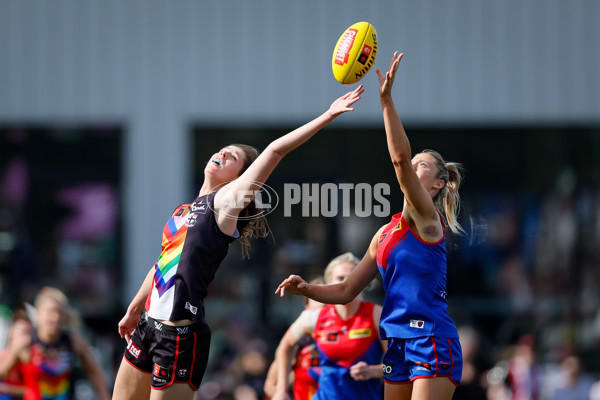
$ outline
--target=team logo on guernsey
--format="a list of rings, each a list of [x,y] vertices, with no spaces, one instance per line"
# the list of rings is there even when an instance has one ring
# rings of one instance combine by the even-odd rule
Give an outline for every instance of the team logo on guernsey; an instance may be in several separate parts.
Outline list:
[[[385,239],[387,237],[387,233],[385,233],[380,236],[379,244],[381,244]]]
[[[327,327],[330,326],[335,323],[333,320],[329,320],[325,321],[325,322],[321,324],[320,328],[322,329]]]
[[[356,339],[367,338],[371,337],[372,331],[369,327],[365,329],[353,329],[349,331],[349,339]]]
[[[398,223],[391,232],[392,233],[393,233],[402,229],[402,225],[400,220]]]
[[[336,342],[338,339],[338,332],[329,332],[331,333],[327,333],[327,341],[330,342]]]
[[[188,227],[192,227],[197,223],[198,215],[198,214],[193,213],[189,215],[188,216],[185,223],[185,225]]]
[[[424,321],[420,320],[412,320],[411,318],[410,323],[410,327],[412,328],[416,328],[423,329],[424,327]]]

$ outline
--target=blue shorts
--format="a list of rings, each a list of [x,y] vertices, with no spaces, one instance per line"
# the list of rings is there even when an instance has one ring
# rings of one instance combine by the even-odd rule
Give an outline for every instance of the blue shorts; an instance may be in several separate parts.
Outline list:
[[[458,338],[447,338],[431,336],[406,339],[388,338],[388,348],[383,359],[384,379],[386,383],[397,384],[408,383],[417,379],[439,377],[448,377],[457,387],[461,379],[463,363],[461,346]]]

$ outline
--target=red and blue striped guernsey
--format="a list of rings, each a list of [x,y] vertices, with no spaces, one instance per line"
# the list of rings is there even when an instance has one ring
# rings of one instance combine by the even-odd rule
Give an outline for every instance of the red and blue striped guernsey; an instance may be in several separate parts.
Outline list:
[[[352,378],[349,371],[351,366],[363,360],[367,365],[376,365],[381,363],[383,352],[373,315],[374,304],[370,302],[361,302],[359,308],[356,313],[344,320],[337,313],[335,305],[326,305],[320,310],[314,332],[314,336],[321,359],[320,363],[321,371],[319,378],[319,388],[311,400],[323,400],[336,399],[341,400],[364,399],[380,399],[384,397],[380,379],[356,380]]]
[[[440,214],[445,235],[436,243],[425,242],[413,232],[400,212],[393,216],[390,223],[385,227],[380,237],[377,252],[377,264],[383,279],[383,285],[386,293],[380,323],[381,339],[396,338],[412,338],[426,336],[437,336],[451,338],[458,338],[457,330],[448,313],[448,306],[446,298],[446,266],[445,225]]]

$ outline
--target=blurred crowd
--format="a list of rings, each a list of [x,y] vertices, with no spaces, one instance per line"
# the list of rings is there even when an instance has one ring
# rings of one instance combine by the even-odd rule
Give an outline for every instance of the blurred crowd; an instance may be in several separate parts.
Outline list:
[[[448,237],[448,293],[450,313],[459,328],[465,363],[462,381],[455,394],[454,399],[529,399],[552,400],[600,399],[600,194],[579,187],[567,170],[558,177],[556,187],[543,196],[489,193],[467,196],[462,214],[467,233],[464,237]],[[288,326],[302,310],[301,298],[280,300],[273,292],[280,280],[291,273],[299,273],[308,278],[317,276],[331,257],[347,250],[362,255],[367,239],[360,232],[372,232],[380,220],[306,218],[302,221],[274,222],[275,243],[269,239],[254,245],[251,260],[242,260],[237,250],[232,251],[221,268],[207,299],[207,318],[214,332],[208,370],[197,396],[197,400],[264,399],[263,384],[277,344]],[[88,265],[75,263],[74,254],[85,253],[89,261],[103,246],[69,240],[56,247],[59,263],[70,266],[67,273],[60,275],[61,268],[51,268],[56,274],[50,280],[31,257],[31,244],[18,216],[7,209],[0,209],[0,348],[8,348],[10,335],[24,302],[32,302],[38,290],[49,283],[63,290],[82,317],[78,332],[89,342],[92,353],[105,372],[110,388],[125,344],[117,335],[116,324],[123,310],[117,307],[108,315],[93,314],[93,302],[82,302],[78,297],[89,282],[85,281]],[[94,392],[85,376],[79,372],[76,389],[78,399],[94,399]],[[370,301],[381,302],[384,294],[377,288],[368,294]],[[110,293],[110,274],[106,274],[101,293]]]

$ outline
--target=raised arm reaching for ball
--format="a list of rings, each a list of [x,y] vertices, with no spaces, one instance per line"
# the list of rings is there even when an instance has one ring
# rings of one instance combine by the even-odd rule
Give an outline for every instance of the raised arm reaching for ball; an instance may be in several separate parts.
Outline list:
[[[343,303],[352,300],[380,271],[386,293],[380,321],[381,340],[388,340],[388,348],[384,358],[385,400],[398,399],[402,400],[431,398],[449,400],[460,380],[462,371],[462,353],[456,328],[448,313],[446,282],[447,261],[445,244],[446,226],[459,235],[463,231],[457,219],[460,201],[458,191],[462,177],[460,164],[445,161],[437,151],[425,150],[413,156],[409,140],[394,105],[391,92],[403,54],[396,52],[393,56],[386,74],[377,69],[380,97],[389,155],[399,184],[404,196],[402,211],[392,216],[390,221],[378,230],[362,260],[343,282],[321,286],[310,285],[296,275],[291,275],[280,284],[276,292],[282,296],[287,292],[303,295],[323,303]]]
[[[241,242],[243,254],[248,254],[250,237],[265,237],[267,230],[264,216],[255,209],[254,197],[284,156],[305,142],[340,115],[353,110],[352,105],[360,99],[363,89],[362,85],[335,100],[325,112],[306,124],[271,142],[262,153],[249,145],[235,144],[224,147],[210,157],[204,170],[204,181],[195,200],[177,206],[163,229],[162,250],[157,262],[150,270],[140,289],[129,306],[118,327],[121,336],[129,339],[114,387],[113,399],[141,400],[160,395],[161,399],[191,400],[200,384],[206,369],[210,340],[210,330],[205,320],[204,301],[208,291],[208,287],[227,252],[230,244],[236,240]]]

